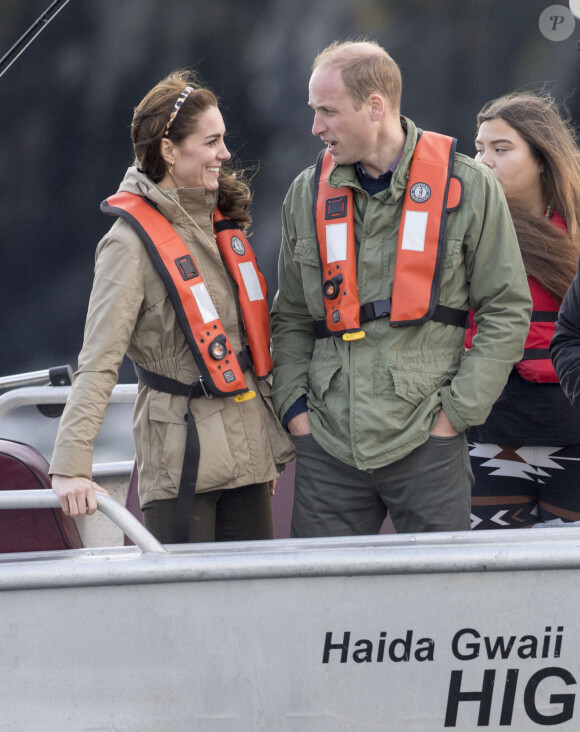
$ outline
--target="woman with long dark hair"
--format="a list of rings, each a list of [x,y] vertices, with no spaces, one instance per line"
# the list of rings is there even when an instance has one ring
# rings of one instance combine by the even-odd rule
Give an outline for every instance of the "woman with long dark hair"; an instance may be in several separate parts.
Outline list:
[[[476,159],[489,167],[499,180],[507,197],[527,274],[533,301],[532,321],[522,361],[516,364],[505,388],[484,425],[469,430],[470,454],[475,480],[472,496],[472,529],[521,528],[556,519],[568,522],[580,520],[580,412],[571,406],[560,385],[549,356],[549,347],[559,306],[576,272],[580,243],[580,153],[573,128],[550,96],[528,93],[513,93],[487,103],[477,117]],[[477,334],[476,322],[468,332],[467,346]]]

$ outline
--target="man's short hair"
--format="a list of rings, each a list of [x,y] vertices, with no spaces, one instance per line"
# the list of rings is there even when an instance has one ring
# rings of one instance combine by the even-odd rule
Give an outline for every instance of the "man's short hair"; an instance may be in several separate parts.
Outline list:
[[[344,42],[335,41],[315,57],[312,70],[322,66],[340,70],[342,79],[346,89],[353,100],[354,107],[359,110],[370,94],[377,92],[386,97],[392,108],[393,112],[398,113],[400,109],[402,88],[402,80],[399,67],[389,54],[378,44],[372,41]]]

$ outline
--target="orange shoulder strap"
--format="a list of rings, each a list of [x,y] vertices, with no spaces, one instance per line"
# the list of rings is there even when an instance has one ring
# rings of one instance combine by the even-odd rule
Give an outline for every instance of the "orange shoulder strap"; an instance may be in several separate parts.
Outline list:
[[[356,260],[353,215],[353,195],[351,189],[346,187],[335,189],[328,185],[328,177],[333,167],[332,156],[324,149],[318,157],[314,179],[315,187],[313,201],[319,254],[321,266],[323,298],[325,307],[326,328],[333,334],[340,335],[346,340],[354,340],[365,336],[360,327],[360,308],[356,272]]]
[[[452,177],[456,139],[431,132],[423,132],[417,143],[410,167],[399,233],[391,305],[391,326],[420,324],[431,318],[436,308],[440,289],[443,259],[445,251],[447,213],[458,207],[461,201],[462,187],[460,179]]]
[[[177,319],[183,331],[201,374],[206,390],[217,396],[232,396],[248,391],[241,366],[221,322],[199,270],[188,248],[167,220],[154,205],[138,195],[122,191],[106,199],[101,205],[101,210],[109,215],[118,216],[129,222],[139,235],[156,269],[164,283],[175,310]]]
[[[257,264],[255,254],[247,238],[235,220],[226,218],[216,207],[213,215],[215,235],[219,250],[230,273],[238,286],[238,294],[244,323],[255,372],[258,378],[265,378],[273,371],[273,364],[270,352],[270,338],[269,315],[267,300],[267,283]]]

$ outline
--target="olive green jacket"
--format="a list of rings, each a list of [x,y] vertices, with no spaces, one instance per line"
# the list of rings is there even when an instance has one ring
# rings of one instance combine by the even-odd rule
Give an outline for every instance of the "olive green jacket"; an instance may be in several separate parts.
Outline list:
[[[149,370],[189,384],[199,379],[199,371],[178,322],[168,294],[139,237],[128,223],[118,219],[98,245],[94,279],[85,328],[85,336],[71,395],[62,417],[50,467],[51,473],[91,477],[94,444],[125,352],[134,362]],[[293,456],[293,449],[273,410],[269,384],[255,379],[252,372],[245,373],[247,386],[256,392],[256,398],[238,403],[231,398],[193,399],[191,405],[200,438],[200,457],[197,491],[236,487],[271,480]],[[223,263],[214,239],[211,215],[218,196],[201,189],[180,189],[165,193],[135,168],[130,167],[119,189],[144,195],[156,203],[190,249],[235,351],[240,352],[247,344],[237,297],[237,287]],[[176,497],[180,480],[186,433],[186,398],[163,393],[141,386],[134,410],[134,434],[139,473],[139,491],[142,506],[153,500]],[[171,197],[176,198],[198,225],[199,230]]]
[[[312,434],[322,448],[337,458],[360,469],[374,469],[398,460],[426,441],[442,407],[457,431],[483,423],[514,365],[522,355],[531,312],[531,300],[517,240],[501,187],[488,168],[456,153],[454,173],[463,180],[464,196],[461,207],[449,215],[439,304],[474,312],[479,332],[469,353],[464,350],[464,332],[461,328],[430,321],[422,325],[392,328],[387,317],[364,324],[365,338],[347,343],[338,337],[315,339],[311,322],[325,318],[320,267],[312,210],[314,166],[304,171],[293,181],[283,206],[283,234],[279,263],[279,287],[272,308],[274,366],[273,401],[281,419],[297,399],[306,394]],[[417,138],[417,129],[410,120],[402,119],[407,126],[407,142],[388,189],[371,197],[358,184],[354,166],[336,166],[328,179],[331,187],[350,186],[353,190],[359,300],[361,304],[391,297],[398,233],[409,166]]]

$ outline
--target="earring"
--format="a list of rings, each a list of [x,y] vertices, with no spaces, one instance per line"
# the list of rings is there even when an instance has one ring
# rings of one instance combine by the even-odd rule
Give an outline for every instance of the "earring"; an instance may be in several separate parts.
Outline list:
[[[175,163],[173,162],[172,162],[168,171],[170,177],[172,177],[173,173],[173,168]]]

